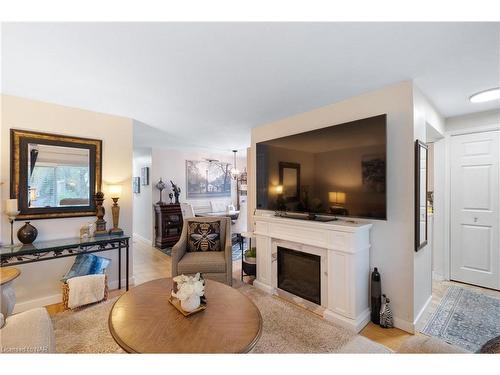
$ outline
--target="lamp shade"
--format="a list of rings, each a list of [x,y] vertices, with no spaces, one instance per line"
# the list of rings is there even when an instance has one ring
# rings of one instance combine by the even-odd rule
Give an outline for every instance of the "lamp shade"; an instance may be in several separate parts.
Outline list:
[[[121,196],[122,190],[122,186],[120,185],[109,185],[108,188],[109,193],[112,198],[120,198]]]
[[[7,199],[6,201],[5,208],[5,212],[8,214],[17,214],[18,210],[18,200],[16,199]]]
[[[283,186],[281,185],[277,185],[275,188],[276,193],[278,194],[282,194],[283,192]]]
[[[329,192],[329,200],[331,203],[338,204],[345,204],[346,200],[346,193],[344,192]]]

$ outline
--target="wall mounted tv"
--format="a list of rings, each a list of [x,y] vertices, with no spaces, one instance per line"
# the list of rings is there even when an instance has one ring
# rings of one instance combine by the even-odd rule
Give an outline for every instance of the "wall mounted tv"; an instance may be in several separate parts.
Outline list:
[[[386,219],[386,114],[266,141],[257,143],[256,154],[257,209],[349,217]]]

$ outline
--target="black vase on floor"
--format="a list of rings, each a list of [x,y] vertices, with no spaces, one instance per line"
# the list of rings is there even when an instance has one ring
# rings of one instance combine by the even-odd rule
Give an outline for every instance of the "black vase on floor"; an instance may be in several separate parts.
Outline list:
[[[24,244],[30,244],[34,242],[38,234],[38,232],[36,228],[29,223],[31,222],[25,222],[25,226],[24,224],[18,231],[17,234],[19,241],[23,243]]]
[[[380,323],[381,296],[381,278],[377,268],[375,267],[372,273],[371,278],[371,321],[375,324],[379,325]]]

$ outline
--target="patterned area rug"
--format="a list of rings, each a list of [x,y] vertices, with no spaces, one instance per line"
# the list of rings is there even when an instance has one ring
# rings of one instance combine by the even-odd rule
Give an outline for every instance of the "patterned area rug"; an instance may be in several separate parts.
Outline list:
[[[263,331],[261,337],[252,352],[257,353],[333,353],[337,352],[350,353],[391,353],[389,349],[366,338],[355,334],[339,326],[325,320],[306,310],[278,298],[269,295],[247,284],[235,281],[236,288],[251,299],[257,306],[262,314],[263,322]],[[68,310],[53,316],[53,320],[56,339],[56,352],[61,353],[123,353],[122,349],[115,343],[108,329],[108,317],[113,304],[117,300],[115,298],[107,301],[72,311]]]
[[[449,343],[463,348],[471,352],[476,352],[485,342],[494,337],[500,335],[500,299],[471,291],[466,289],[454,286],[450,286],[433,315],[431,317],[421,332],[425,334],[437,337]]]

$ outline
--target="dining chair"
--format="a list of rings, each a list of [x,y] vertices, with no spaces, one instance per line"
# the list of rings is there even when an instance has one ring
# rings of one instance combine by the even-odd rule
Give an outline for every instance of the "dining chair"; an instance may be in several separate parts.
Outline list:
[[[195,215],[194,210],[192,205],[188,203],[181,203],[180,205],[183,219],[185,219],[195,217]]]

